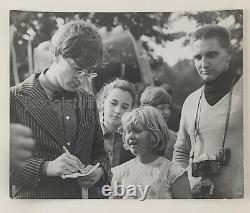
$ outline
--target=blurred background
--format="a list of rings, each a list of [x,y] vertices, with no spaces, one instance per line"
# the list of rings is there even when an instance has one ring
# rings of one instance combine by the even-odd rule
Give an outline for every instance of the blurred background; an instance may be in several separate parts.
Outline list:
[[[233,59],[233,64],[238,72],[242,72],[243,36],[243,14],[242,10],[209,11],[203,12],[161,12],[153,13],[149,12],[131,13],[120,13],[52,12],[22,11],[11,10],[10,17],[10,87],[22,81],[34,72],[40,72],[51,63],[51,58],[48,52],[50,38],[56,30],[64,24],[71,20],[83,19],[95,24],[99,27],[104,39],[104,50],[105,50],[103,66],[98,68],[98,76],[93,83],[93,90],[97,93],[104,83],[116,77],[120,77],[128,80],[136,84],[141,92],[147,85],[154,85],[159,86],[163,84],[167,84],[175,104],[181,107],[186,97],[192,92],[201,86],[202,83],[195,69],[190,53],[188,37],[194,30],[201,26],[208,24],[216,24],[227,27],[231,31],[232,37],[231,42],[235,53]]]

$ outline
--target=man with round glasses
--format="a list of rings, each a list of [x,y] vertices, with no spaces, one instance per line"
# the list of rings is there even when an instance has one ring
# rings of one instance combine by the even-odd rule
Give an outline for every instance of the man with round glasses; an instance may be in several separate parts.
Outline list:
[[[100,185],[100,187],[108,181],[110,172],[110,163],[104,150],[102,133],[99,122],[98,113],[94,96],[86,90],[80,90],[84,83],[90,78],[96,77],[96,73],[90,72],[92,68],[97,66],[102,62],[103,52],[103,46],[102,39],[97,29],[92,25],[81,20],[67,23],[55,33],[51,40],[51,49],[53,56],[53,61],[52,65],[41,73],[34,74],[20,84],[11,88],[10,99],[10,119],[11,123],[19,123],[32,129],[32,135],[35,141],[32,157],[25,162],[25,167],[21,170],[13,170],[10,179],[10,184],[15,186],[12,192],[14,198],[82,198],[82,193],[81,189]],[[101,165],[89,175],[85,177],[79,177],[75,179],[62,179],[61,176],[78,172],[84,169],[90,170],[97,162]]]

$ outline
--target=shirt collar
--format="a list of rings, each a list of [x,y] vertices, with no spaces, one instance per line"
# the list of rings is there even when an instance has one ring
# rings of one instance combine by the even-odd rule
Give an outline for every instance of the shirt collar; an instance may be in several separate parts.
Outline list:
[[[103,136],[107,136],[111,134],[111,135],[116,134],[118,134],[123,135],[117,131],[119,130],[117,130],[113,132],[109,131],[106,126],[105,126],[103,122],[102,121],[101,125],[103,133]]]
[[[60,91],[60,89],[53,85],[48,79],[45,74],[47,72],[48,68],[46,69],[41,73],[39,77],[39,81],[41,85],[44,89],[49,99],[53,100],[55,90],[56,91]]]

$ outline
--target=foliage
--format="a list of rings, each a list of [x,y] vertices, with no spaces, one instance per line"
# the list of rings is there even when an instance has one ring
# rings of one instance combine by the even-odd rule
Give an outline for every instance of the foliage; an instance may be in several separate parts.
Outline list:
[[[27,43],[30,39],[33,48],[42,42],[50,39],[54,31],[61,25],[73,19],[85,19],[95,24],[106,31],[111,31],[115,29],[119,26],[125,29],[129,29],[135,39],[141,39],[143,42],[143,47],[148,53],[150,59],[150,63],[155,77],[160,79],[162,83],[168,82],[172,85],[177,94],[177,102],[181,104],[185,98],[187,94],[199,86],[200,82],[192,63],[188,59],[178,61],[174,66],[170,67],[164,63],[164,55],[156,54],[155,48],[159,46],[163,48],[168,41],[175,42],[176,40],[183,39],[183,46],[188,45],[188,32],[183,29],[176,31],[171,30],[171,26],[174,26],[181,18],[185,17],[189,20],[195,22],[197,27],[207,24],[216,24],[227,25],[231,32],[232,36],[232,41],[236,54],[234,61],[237,66],[242,67],[242,59],[243,49],[242,45],[243,31],[243,17],[242,10],[207,11],[197,12],[181,12],[177,13],[165,12],[160,12],[120,13],[114,12],[110,13],[80,12],[47,12],[25,11],[18,11],[14,10],[10,12],[10,24],[15,26],[16,30],[14,36],[14,45],[17,57],[17,64],[19,73],[25,73],[27,70]],[[153,46],[149,44],[154,44]]]

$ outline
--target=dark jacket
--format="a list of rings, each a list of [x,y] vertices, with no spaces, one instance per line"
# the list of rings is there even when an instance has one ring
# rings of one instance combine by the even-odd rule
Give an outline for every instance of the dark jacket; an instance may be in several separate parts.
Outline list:
[[[68,179],[64,180],[60,177],[42,177],[41,173],[41,169],[44,161],[51,161],[55,159],[59,156],[64,153],[63,146],[67,146],[67,142],[64,136],[64,132],[57,119],[48,105],[48,99],[45,92],[38,81],[39,74],[34,74],[20,84],[11,88],[10,95],[10,122],[22,124],[31,128],[35,142],[32,158],[28,160],[24,169],[17,171],[12,171],[10,178],[10,184],[15,185],[14,198],[81,198],[81,188],[75,179]],[[78,129],[74,148],[68,147],[69,151],[81,160],[84,165],[92,164],[93,165],[99,162],[104,171],[104,178],[110,176],[110,164],[104,149],[102,132],[99,121],[99,117],[94,96],[90,93],[84,91],[79,94],[77,107],[78,119]]]

